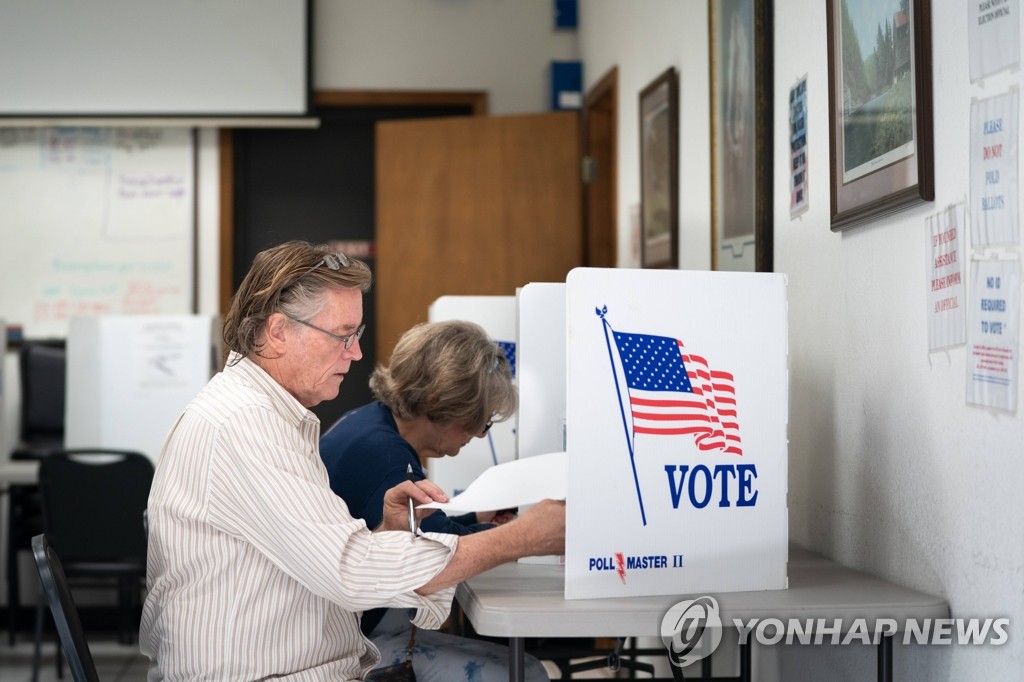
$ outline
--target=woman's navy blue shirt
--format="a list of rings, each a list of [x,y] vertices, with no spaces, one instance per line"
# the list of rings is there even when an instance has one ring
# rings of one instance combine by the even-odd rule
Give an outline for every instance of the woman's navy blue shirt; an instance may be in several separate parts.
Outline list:
[[[407,466],[412,465],[414,481],[426,478],[415,449],[400,435],[391,411],[378,400],[345,413],[321,438],[319,444],[320,454],[328,473],[332,490],[345,501],[354,517],[364,519],[371,530],[382,522],[384,494],[407,478]],[[421,531],[464,535],[491,528],[493,524],[477,523],[475,514],[451,517],[439,510],[420,521]],[[377,609],[363,614],[362,625],[364,634],[368,634],[383,616],[384,609]]]

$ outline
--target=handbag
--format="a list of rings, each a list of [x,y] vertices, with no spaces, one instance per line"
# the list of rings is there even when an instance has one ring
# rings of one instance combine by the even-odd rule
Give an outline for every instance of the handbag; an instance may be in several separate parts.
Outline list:
[[[412,626],[405,659],[400,663],[372,670],[365,678],[366,682],[416,682],[416,679],[412,663],[412,656],[416,630],[416,626]]]

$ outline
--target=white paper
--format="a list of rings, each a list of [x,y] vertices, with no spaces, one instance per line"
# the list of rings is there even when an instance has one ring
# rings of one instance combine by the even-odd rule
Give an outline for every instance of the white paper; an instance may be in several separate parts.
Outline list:
[[[974,82],[986,76],[1019,63],[1020,39],[1019,0],[969,0],[966,4],[968,15],[969,58],[970,80]]]
[[[993,261],[974,262],[970,294],[970,323],[968,328],[967,389],[967,403],[1015,413],[1017,404],[1019,329],[1019,293],[1021,281],[1021,267],[1018,261]]]
[[[929,352],[965,343],[965,311],[966,305],[963,269],[965,207],[961,202],[927,218],[928,232],[928,263],[926,273],[928,292],[928,332]]]
[[[971,155],[970,176],[971,198],[971,230],[972,248],[977,249],[996,244],[1019,244],[1018,201],[1018,91],[1014,89],[1008,93],[972,102],[971,111]]]
[[[461,493],[446,503],[436,502],[420,505],[419,508],[434,508],[449,512],[461,513],[509,509],[536,503],[544,499],[564,500],[566,496],[568,461],[566,452],[553,452],[512,461],[493,466],[486,470]]]

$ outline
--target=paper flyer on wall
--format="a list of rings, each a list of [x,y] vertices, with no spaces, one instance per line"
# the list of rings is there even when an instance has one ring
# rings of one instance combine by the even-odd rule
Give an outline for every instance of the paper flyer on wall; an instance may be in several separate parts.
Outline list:
[[[965,341],[965,288],[963,272],[964,236],[963,228],[966,212],[963,202],[928,217],[926,221],[928,226],[928,263],[926,273],[928,292],[928,340],[930,352],[953,346],[962,345]]]
[[[971,83],[986,76],[1018,64],[1020,49],[1020,29],[1019,0],[969,0],[965,4],[968,15],[969,69]]]
[[[1019,244],[1018,135],[1019,92],[1015,87],[1010,92],[981,100],[973,100],[971,107],[971,155],[970,176],[971,230],[972,248],[978,249],[995,244]]]
[[[970,295],[970,308],[967,341],[967,403],[1012,413],[1016,412],[1017,405],[1019,349],[1019,299],[1021,269],[1019,261],[989,260],[973,262]]]
[[[808,208],[807,141],[806,110],[806,100],[807,78],[805,74],[790,90],[789,98],[790,112],[790,211],[791,219],[795,218],[805,212]]]

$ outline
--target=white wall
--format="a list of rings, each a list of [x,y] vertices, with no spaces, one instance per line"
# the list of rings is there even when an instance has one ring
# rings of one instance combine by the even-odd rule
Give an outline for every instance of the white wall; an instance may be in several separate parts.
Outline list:
[[[578,60],[577,31],[554,29],[554,2],[550,0],[318,0],[314,4],[315,29],[314,82],[317,89],[417,90],[488,90],[490,114],[530,113],[550,109],[550,61]]]
[[[949,600],[953,617],[1010,617],[1011,629],[1024,623],[1024,556],[1018,499],[1024,483],[1022,416],[998,416],[965,405],[965,348],[928,358],[926,333],[925,216],[965,197],[967,191],[970,97],[996,94],[1021,81],[1020,72],[988,78],[981,87],[968,83],[966,4],[932,2],[936,201],[837,235],[829,230],[829,166],[825,3],[818,0],[775,0],[774,174],[775,270],[789,276],[791,397],[790,448],[790,531],[792,540],[844,563]],[[685,268],[707,268],[710,261],[707,3],[700,1],[585,0],[581,3],[580,40],[588,87],[610,65],[619,65],[619,207],[636,203],[639,197],[636,96],[647,81],[672,64],[680,70],[681,265]],[[904,680],[1019,679],[1024,663],[1024,639],[1013,634],[1002,647],[897,646],[895,676]],[[776,647],[775,656],[762,656],[758,679],[866,679],[875,673],[875,650],[870,647]],[[788,212],[788,91],[800,75],[808,75],[809,184],[810,210],[793,222]],[[625,207],[619,215],[620,246],[629,229]]]
[[[710,269],[710,144],[707,3],[694,0],[581,0],[580,5],[580,52],[584,65],[585,89],[591,87],[613,67],[618,67],[618,112],[617,147],[618,169],[617,223],[619,227],[619,267],[639,267],[638,251],[635,242],[638,236],[632,232],[630,212],[639,202],[639,92],[670,66],[676,67],[679,78],[680,183],[679,212],[682,239],[679,254],[680,269]]]

